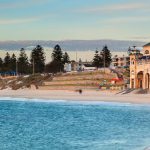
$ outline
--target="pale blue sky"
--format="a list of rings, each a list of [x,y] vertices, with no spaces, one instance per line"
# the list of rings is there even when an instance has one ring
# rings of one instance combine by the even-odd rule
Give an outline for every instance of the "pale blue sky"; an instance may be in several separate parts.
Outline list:
[[[129,40],[133,40],[150,41],[150,0],[0,0],[0,41],[7,40],[57,40],[90,39],[106,39]]]

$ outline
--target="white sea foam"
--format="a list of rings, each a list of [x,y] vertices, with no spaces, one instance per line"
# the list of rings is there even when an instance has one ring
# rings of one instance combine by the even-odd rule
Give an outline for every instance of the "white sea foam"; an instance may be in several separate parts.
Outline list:
[[[128,141],[124,140],[117,140],[114,139],[110,140],[104,141],[104,144],[108,145],[115,144],[124,144]]]
[[[34,102],[53,103],[65,103],[72,104],[87,105],[103,105],[119,107],[132,107],[136,106],[135,107],[139,106],[148,107],[149,109],[150,105],[150,104],[137,104],[129,103],[113,102],[97,101],[86,101],[72,100],[56,99],[58,100],[50,99],[30,98],[23,98],[7,97],[0,97],[0,101],[21,101]]]
[[[66,102],[66,100],[53,100],[43,99],[29,98],[20,98],[6,97],[0,97],[0,101],[21,101],[34,102],[44,102],[51,103],[62,102]]]
[[[130,103],[126,103],[116,102],[112,102],[98,101],[92,101],[94,100],[90,101],[77,101],[79,100],[75,101],[70,101],[70,100],[67,102],[72,103],[79,104],[90,105],[94,105],[105,104],[113,106],[112,105],[118,106],[116,105],[121,106],[130,106],[134,104]]]

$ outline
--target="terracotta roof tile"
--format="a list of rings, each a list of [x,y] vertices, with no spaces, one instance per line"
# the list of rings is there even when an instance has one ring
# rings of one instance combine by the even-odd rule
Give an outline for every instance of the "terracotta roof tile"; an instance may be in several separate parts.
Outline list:
[[[143,46],[143,47],[150,46],[150,43],[148,43]]]

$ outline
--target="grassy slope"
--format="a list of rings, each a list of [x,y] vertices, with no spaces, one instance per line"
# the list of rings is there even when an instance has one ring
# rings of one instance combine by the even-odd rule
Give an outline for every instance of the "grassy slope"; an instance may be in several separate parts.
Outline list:
[[[42,86],[40,86],[40,89],[67,89],[65,90],[72,89],[80,89],[78,88],[87,89],[98,89],[99,84],[105,79],[109,83],[112,78],[116,77],[116,74],[112,73],[104,73],[99,71],[95,71],[93,72],[88,72],[70,73],[64,74],[57,76],[54,77],[52,81],[48,81],[48,80],[44,82]]]
[[[104,78],[109,84],[111,79],[116,77],[116,74],[114,73],[104,73],[99,71],[95,71],[93,72],[86,72],[72,73],[58,74],[52,77],[51,75],[45,75],[45,76],[38,74],[33,76],[33,75],[28,76],[14,77],[0,79],[0,85],[1,89],[12,88],[10,89],[16,90],[22,88],[28,88],[32,86],[30,85],[33,85],[38,88],[41,89],[51,89],[76,90],[81,88],[84,89],[98,89],[100,83],[104,81]]]

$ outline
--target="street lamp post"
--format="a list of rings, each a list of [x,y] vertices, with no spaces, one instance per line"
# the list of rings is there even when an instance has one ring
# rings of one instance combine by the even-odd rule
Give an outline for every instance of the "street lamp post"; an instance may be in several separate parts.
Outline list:
[[[18,76],[18,63],[16,58],[16,76]]]
[[[33,71],[33,76],[35,73],[35,62],[33,57],[33,69],[32,67]]]
[[[104,52],[103,55],[104,53],[103,58],[104,56],[103,60],[104,58],[103,62],[104,68],[103,81],[104,86],[106,83],[105,76],[105,72],[106,62],[105,58],[106,58],[105,54],[105,50],[104,48]]]
[[[104,70],[103,79],[104,77],[103,82],[105,82],[105,72],[106,62],[105,57],[106,59],[105,52],[105,48],[104,50],[104,56],[103,54],[104,59],[103,64],[104,66]]]

